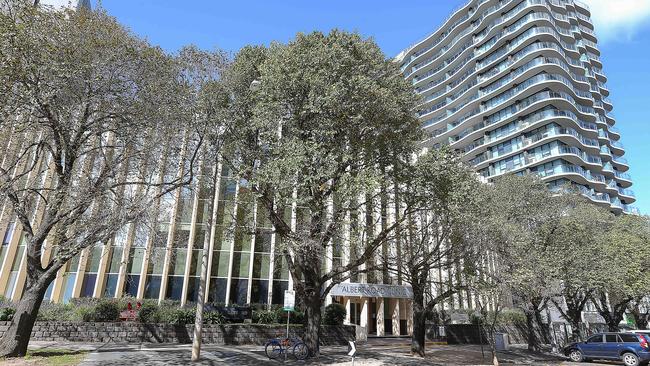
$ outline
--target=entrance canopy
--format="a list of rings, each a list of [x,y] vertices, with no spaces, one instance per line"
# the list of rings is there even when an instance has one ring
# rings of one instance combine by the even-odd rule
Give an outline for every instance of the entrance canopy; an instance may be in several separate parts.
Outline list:
[[[412,288],[410,286],[396,285],[374,284],[352,283],[342,283],[334,286],[330,292],[330,295],[335,296],[341,296],[352,297],[356,296],[361,297],[396,298],[411,299],[413,298]]]

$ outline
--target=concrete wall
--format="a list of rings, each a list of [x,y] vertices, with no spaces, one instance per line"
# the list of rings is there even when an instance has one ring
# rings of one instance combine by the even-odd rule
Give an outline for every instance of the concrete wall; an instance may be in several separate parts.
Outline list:
[[[191,343],[193,335],[193,324],[184,325],[162,324],[146,324],[138,322],[69,322],[37,321],[32,332],[31,339],[38,341],[106,342],[139,342],[166,343]],[[271,338],[286,335],[286,326],[282,325],[237,324],[209,325],[205,324],[202,337],[204,343],[224,345],[247,344],[262,345]],[[355,326],[323,326],[321,332],[321,345],[347,344],[347,340],[355,340]],[[303,332],[302,326],[290,326],[290,335],[301,337]],[[0,322],[0,337],[4,334],[10,322]]]
[[[477,327],[476,325],[465,324],[445,325],[445,333],[446,339],[449,344],[487,344],[488,340],[487,329]],[[528,336],[526,325],[505,325],[496,327],[495,333],[508,333],[510,343],[515,344],[526,344]],[[535,326],[535,330],[538,339],[541,343],[545,343],[542,331]],[[427,334],[430,339],[434,339],[434,335],[438,333],[435,329],[429,328]]]

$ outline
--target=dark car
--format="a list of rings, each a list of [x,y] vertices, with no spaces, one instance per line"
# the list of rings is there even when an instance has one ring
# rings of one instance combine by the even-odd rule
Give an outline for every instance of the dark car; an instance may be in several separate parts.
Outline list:
[[[642,334],[628,333],[601,333],[589,337],[585,342],[579,342],[571,344],[564,348],[564,352],[573,362],[581,362],[595,359],[614,360],[622,360],[626,366],[632,366],[645,365],[650,362],[650,338]]]

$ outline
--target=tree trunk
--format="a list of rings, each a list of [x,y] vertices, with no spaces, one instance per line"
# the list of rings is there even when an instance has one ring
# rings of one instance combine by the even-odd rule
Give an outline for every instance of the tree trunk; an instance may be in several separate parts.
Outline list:
[[[12,320],[0,341],[0,357],[22,357],[26,355],[27,349],[34,324],[41,305],[48,287],[51,281],[45,281],[43,278],[32,285],[27,284],[26,290],[20,301],[16,304],[16,311]]]
[[[305,297],[305,308],[306,306],[304,336],[303,340],[310,352],[311,356],[316,357],[319,355],[319,346],[320,328],[322,316],[321,311],[321,301],[320,294],[315,293]]]
[[[425,357],[425,344],[426,322],[426,312],[423,306],[423,295],[416,292],[414,287],[413,312],[413,330],[411,342],[411,353],[421,357]]]
[[[579,320],[571,319],[570,323],[572,330],[572,341],[577,342],[581,340],[582,336],[580,330],[580,322]]]
[[[632,313],[632,314],[634,318],[637,329],[643,330],[647,330],[648,328],[648,316],[639,312],[635,313]]]
[[[493,366],[499,366],[499,363],[498,358],[496,352],[493,347],[492,355],[493,361]]]
[[[620,320],[615,317],[610,317],[605,319],[608,327],[608,330],[611,332],[617,332],[620,330],[619,326]]]
[[[596,302],[596,308],[599,314],[602,316],[606,323],[610,332],[617,332],[620,330],[619,323],[623,320],[625,311],[628,307],[628,305],[634,298],[624,298],[618,302],[613,304],[609,303],[608,305],[608,298],[604,292],[600,292],[599,297],[599,302]]]
[[[538,309],[536,309],[534,314],[535,318],[535,322],[537,325],[543,338],[542,341],[545,344],[550,344],[552,343],[550,334],[550,330],[549,327],[545,326],[544,325],[542,318],[542,310]],[[548,320],[547,320],[550,326],[550,315]]]
[[[631,306],[630,312],[632,315],[634,319],[635,323],[637,329],[644,330],[648,329],[648,316],[645,312],[641,312],[640,306],[639,304],[635,304],[632,308]]]
[[[535,314],[534,310],[526,309],[525,312],[527,332],[527,336],[528,350],[531,351],[539,351],[540,347],[539,348],[539,343],[535,329]]]

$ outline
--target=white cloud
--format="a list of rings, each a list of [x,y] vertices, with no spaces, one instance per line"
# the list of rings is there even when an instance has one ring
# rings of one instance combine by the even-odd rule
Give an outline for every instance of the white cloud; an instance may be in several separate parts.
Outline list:
[[[581,0],[588,5],[589,5],[597,36],[601,42],[606,42],[614,40],[631,40],[640,26],[646,24],[650,24],[650,0]]]

